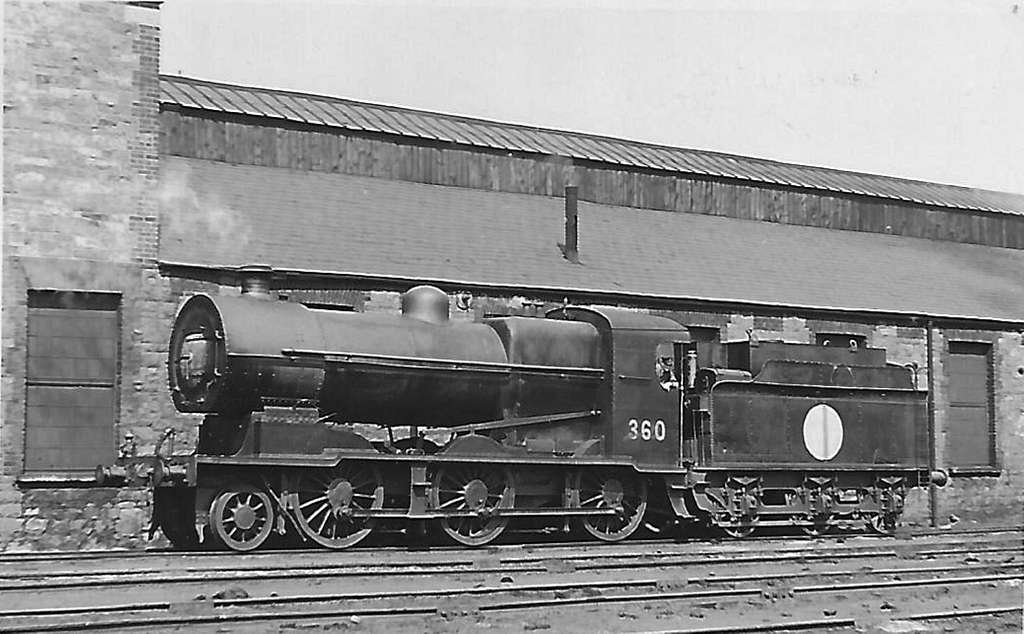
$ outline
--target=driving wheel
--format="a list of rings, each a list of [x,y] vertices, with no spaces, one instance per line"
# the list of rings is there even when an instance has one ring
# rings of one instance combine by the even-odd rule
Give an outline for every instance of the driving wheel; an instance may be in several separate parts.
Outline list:
[[[349,548],[369,535],[373,527],[373,520],[359,515],[361,511],[381,509],[384,501],[384,487],[380,472],[374,467],[357,463],[349,464],[343,463],[334,469],[326,471],[311,471],[301,474],[293,504],[296,518],[303,534],[321,546],[332,549]]]
[[[613,509],[616,513],[584,516],[580,523],[586,532],[597,539],[610,542],[623,540],[633,534],[641,524],[647,507],[647,486],[645,480],[636,472],[626,469],[605,470],[601,469],[583,469],[575,475],[571,488],[578,500],[578,507],[582,509]]]
[[[431,503],[434,510],[459,513],[440,519],[440,526],[443,532],[456,542],[468,546],[482,546],[496,539],[506,528],[510,519],[500,516],[500,510],[513,508],[515,491],[511,469],[491,465],[471,464],[443,464],[435,475],[431,491]]]

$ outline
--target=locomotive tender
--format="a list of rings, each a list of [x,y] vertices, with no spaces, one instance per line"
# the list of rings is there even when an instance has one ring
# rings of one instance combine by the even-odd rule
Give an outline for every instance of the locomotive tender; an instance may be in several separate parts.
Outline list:
[[[168,382],[178,411],[205,414],[195,455],[158,459],[153,472],[154,521],[176,546],[189,546],[206,536],[238,552],[259,548],[273,533],[293,535],[328,548],[351,547],[377,527],[434,523],[456,542],[477,547],[495,540],[512,520],[562,527],[574,523],[598,540],[615,541],[631,536],[642,524],[701,523],[741,538],[760,526],[796,526],[813,535],[840,524],[859,524],[884,533],[895,527],[908,488],[943,479],[927,470],[926,399],[911,368],[887,364],[884,350],[751,341],[716,344],[692,343],[685,328],[670,319],[627,310],[566,305],[541,318],[499,317],[468,324],[448,321],[449,297],[436,287],[418,286],[402,295],[402,315],[343,312],[272,299],[258,270],[237,297],[194,295],[182,305],[172,329]],[[271,407],[319,412],[315,423],[264,416]],[[387,431],[387,440],[370,440],[353,423],[374,424]],[[449,438],[439,446],[423,435],[426,430]]]

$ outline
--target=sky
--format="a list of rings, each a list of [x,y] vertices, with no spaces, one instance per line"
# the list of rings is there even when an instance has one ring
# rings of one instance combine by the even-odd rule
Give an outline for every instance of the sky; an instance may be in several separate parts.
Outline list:
[[[552,0],[545,2],[279,0],[168,0],[162,7],[161,72],[239,84],[298,91],[566,130],[1024,194],[1024,0],[865,0],[851,1],[795,0],[698,2],[694,0]]]

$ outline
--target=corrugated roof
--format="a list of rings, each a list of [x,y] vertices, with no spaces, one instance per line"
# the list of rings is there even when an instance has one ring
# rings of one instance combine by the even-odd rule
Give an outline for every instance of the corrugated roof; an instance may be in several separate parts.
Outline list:
[[[164,157],[160,259],[165,262],[229,267],[258,261],[280,269],[537,289],[553,289],[817,309],[892,313],[1024,322],[1024,251],[922,239],[739,220],[729,218],[580,203],[580,264],[567,263],[556,244],[563,238],[563,199],[288,169],[238,165],[177,157]]]
[[[266,117],[361,131],[377,132],[484,148],[563,156],[624,166],[670,171],[822,190],[839,193],[865,195],[927,205],[1017,214],[1024,214],[1024,195],[1007,193],[794,164],[706,151],[663,146],[613,138],[517,125],[322,96],[224,84],[177,76],[162,76],[162,102],[181,107]]]

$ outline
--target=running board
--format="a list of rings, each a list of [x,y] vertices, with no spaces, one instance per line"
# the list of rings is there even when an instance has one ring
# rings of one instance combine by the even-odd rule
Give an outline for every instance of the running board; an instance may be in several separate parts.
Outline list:
[[[619,510],[614,508],[597,508],[593,509],[571,508],[544,508],[542,509],[497,509],[489,513],[481,513],[469,510],[443,511],[429,510],[417,513],[413,513],[403,509],[387,509],[353,510],[343,515],[347,517],[384,519],[389,518],[426,519],[436,519],[465,517],[476,518],[494,518],[543,517],[614,516],[619,514]]]

